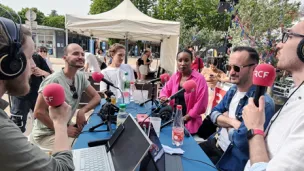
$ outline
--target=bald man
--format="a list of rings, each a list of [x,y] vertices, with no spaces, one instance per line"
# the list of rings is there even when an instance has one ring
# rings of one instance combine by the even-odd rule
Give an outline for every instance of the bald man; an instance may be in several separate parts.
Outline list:
[[[303,171],[304,169],[304,118],[304,84],[303,86],[304,78],[304,22],[302,21],[283,34],[281,42],[276,46],[277,50],[276,58],[278,59],[277,68],[280,69],[285,70],[291,73],[295,86],[293,90],[291,90],[288,100],[280,110],[273,116],[267,129],[265,131],[263,125],[265,121],[264,108],[264,98],[261,96],[259,103],[259,107],[255,106],[252,99],[250,99],[248,104],[243,111],[243,115],[244,122],[249,131],[248,136],[250,159],[245,170],[256,171],[260,171],[264,170],[271,171],[285,171],[289,170],[296,171]]]
[[[34,111],[35,120],[31,138],[32,142],[44,148],[51,149],[53,148],[54,140],[54,128],[53,123],[49,117],[48,106],[43,98],[42,91],[45,86],[51,83],[58,83],[64,87],[65,91],[65,99],[66,103],[72,107],[72,115],[76,112],[83,91],[87,92],[86,93],[91,99],[89,103],[78,111],[76,115],[76,124],[73,124],[70,120],[67,130],[69,138],[70,144],[78,136],[86,122],[85,113],[96,107],[100,102],[100,97],[94,88],[90,84],[86,78],[83,72],[79,71],[80,68],[83,68],[85,62],[84,57],[84,52],[82,48],[77,44],[70,44],[64,48],[64,54],[63,59],[65,62],[65,67],[61,70],[50,75],[42,82],[40,87],[38,91],[39,93]]]

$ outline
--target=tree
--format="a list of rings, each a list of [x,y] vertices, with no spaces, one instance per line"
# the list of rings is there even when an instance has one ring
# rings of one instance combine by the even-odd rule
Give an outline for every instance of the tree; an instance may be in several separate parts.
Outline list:
[[[105,12],[110,10],[114,8],[121,3],[121,0],[91,0],[92,2],[90,6],[90,10],[89,13],[92,14],[97,14]]]
[[[19,20],[17,15],[16,15],[17,13],[11,8],[7,6],[0,4],[0,8],[1,7],[0,10],[0,16],[3,17],[8,18],[13,20],[17,23],[19,23]],[[4,8],[5,10],[2,10],[1,8]],[[8,12],[10,13],[10,15],[7,13]],[[5,11],[6,9],[7,10],[7,12]],[[12,17],[10,16],[11,14],[12,16]]]
[[[43,25],[52,27],[61,28],[65,28],[65,17],[62,15],[59,15],[55,16],[51,16],[45,17],[43,24]]]
[[[51,10],[51,14],[49,16],[51,17],[58,16],[57,11],[55,10]]]
[[[188,28],[187,27],[184,23],[184,20],[181,20],[181,24],[180,43],[180,47],[181,49],[186,47],[190,45],[193,45],[198,46],[198,49],[202,49],[204,47],[218,47],[223,44],[223,40],[225,33],[222,31],[211,30],[207,28],[206,27],[200,30],[199,30],[197,26]]]
[[[156,4],[153,9],[153,17],[158,19],[175,21],[179,18],[184,18],[184,23],[188,29],[192,27],[196,26],[200,29],[206,27],[211,30],[213,29],[218,30],[227,30],[229,25],[229,21],[230,15],[227,13],[220,14],[217,9],[219,1],[217,0],[169,0],[171,1],[163,0],[159,0]]]
[[[152,10],[153,12],[152,16],[155,18],[162,20],[168,20],[175,21],[180,17],[179,14],[180,11],[179,10],[180,4],[179,0],[169,0],[171,1],[163,0],[158,0],[158,2],[154,6]]]
[[[89,14],[97,14],[105,12],[110,10],[114,8],[119,5],[122,1],[123,0],[90,0],[92,1]],[[152,14],[152,8],[156,1],[157,0],[131,0],[131,1],[139,10],[145,14],[150,15]]]
[[[43,23],[45,17],[44,13],[40,11],[36,8],[30,8],[26,7],[28,8],[22,8],[21,11],[18,12],[19,16],[21,17],[22,23],[25,23],[26,19],[27,20],[25,15],[28,10],[31,9],[35,12],[37,16],[36,20],[39,26],[40,25]]]
[[[229,32],[233,38],[232,42],[235,46],[241,41],[245,39],[252,44],[256,44],[258,46],[262,46],[264,38],[272,39],[271,34],[272,31],[284,26],[285,27],[290,27],[292,22],[298,14],[299,7],[299,3],[291,3],[286,0],[281,4],[281,0],[260,1],[252,0],[243,0],[236,6],[237,12],[238,10],[233,26]]]

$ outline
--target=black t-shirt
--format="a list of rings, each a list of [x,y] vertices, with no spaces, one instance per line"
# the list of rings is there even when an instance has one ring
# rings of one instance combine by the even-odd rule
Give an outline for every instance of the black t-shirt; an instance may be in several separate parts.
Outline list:
[[[25,97],[33,98],[37,98],[38,94],[38,92],[40,85],[43,80],[44,77],[42,76],[36,77],[38,76],[32,75],[31,74],[30,83],[30,92]],[[40,69],[45,71],[51,74],[52,73],[45,60],[45,59],[38,54],[35,53],[32,57],[36,65],[36,67],[40,68]]]
[[[137,62],[138,66],[140,66],[144,64],[144,62],[142,58],[138,58]],[[151,61],[147,58],[146,62],[150,62]]]
[[[175,108],[177,104],[178,105],[182,105],[182,109],[183,115],[184,117],[187,113],[187,108],[184,96],[184,93],[180,93],[176,96],[175,101]],[[178,90],[182,89],[182,88],[179,84]]]

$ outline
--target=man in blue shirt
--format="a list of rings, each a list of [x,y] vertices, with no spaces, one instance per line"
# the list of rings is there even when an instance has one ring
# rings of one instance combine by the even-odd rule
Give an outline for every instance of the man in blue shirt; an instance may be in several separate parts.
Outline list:
[[[247,137],[247,129],[244,124],[242,117],[242,111],[244,106],[248,103],[248,99],[254,96],[256,87],[252,84],[253,72],[259,61],[259,55],[255,49],[248,47],[235,47],[229,59],[229,65],[227,65],[227,70],[230,71],[230,81],[234,84],[228,91],[220,103],[212,109],[210,116],[212,122],[219,126],[219,129],[216,134],[200,145],[212,161],[219,169],[227,171],[229,170],[234,171],[239,170],[243,170],[249,158],[249,153]],[[274,113],[274,103],[270,96],[266,95],[265,113],[266,117],[265,128],[268,124],[270,119]]]

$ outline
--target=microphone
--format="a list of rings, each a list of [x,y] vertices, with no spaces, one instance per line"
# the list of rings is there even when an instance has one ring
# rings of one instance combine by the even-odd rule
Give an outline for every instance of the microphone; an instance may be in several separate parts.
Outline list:
[[[259,98],[263,95],[264,95],[267,89],[267,87],[272,86],[275,79],[276,71],[274,67],[272,65],[268,64],[260,64],[255,68],[253,78],[253,84],[256,85],[256,89],[254,98],[254,102],[257,107],[259,107]]]
[[[43,96],[45,100],[48,105],[54,107],[58,107],[63,104],[65,100],[65,96],[64,89],[60,84],[55,83],[51,83],[51,84],[46,85],[44,89],[43,90]]]
[[[178,91],[167,99],[166,102],[167,102],[173,99],[178,95],[181,93],[185,93],[183,92],[189,93],[194,92],[196,89],[197,84],[196,83],[194,80],[189,80],[185,82],[184,83],[182,87],[184,87]]]
[[[118,87],[114,86],[114,84],[109,81],[105,79],[103,74],[99,72],[93,72],[92,75],[92,79],[96,82],[101,82],[102,81],[106,83],[108,85],[116,88]]]
[[[153,83],[160,81],[161,81],[162,84],[166,83],[170,78],[170,75],[167,73],[165,73],[161,75],[160,74],[160,78],[158,78],[151,80],[148,82],[147,81],[148,84]]]

